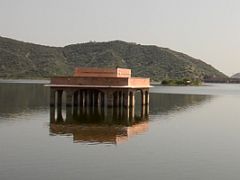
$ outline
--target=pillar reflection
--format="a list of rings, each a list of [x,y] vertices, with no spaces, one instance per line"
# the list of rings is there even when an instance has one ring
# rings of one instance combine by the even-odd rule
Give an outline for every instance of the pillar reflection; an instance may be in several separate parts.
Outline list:
[[[146,102],[142,102],[140,107],[135,106],[135,91],[121,91],[109,92],[93,90],[65,90],[65,99],[63,100],[63,89],[51,89],[50,108],[50,133],[55,135],[62,134],[70,135],[69,133],[73,134],[74,142],[96,143],[108,143],[115,144],[127,139],[133,135],[147,131],[148,127],[148,105]],[[141,96],[141,99],[145,99],[145,96]],[[141,113],[135,113],[140,110]]]

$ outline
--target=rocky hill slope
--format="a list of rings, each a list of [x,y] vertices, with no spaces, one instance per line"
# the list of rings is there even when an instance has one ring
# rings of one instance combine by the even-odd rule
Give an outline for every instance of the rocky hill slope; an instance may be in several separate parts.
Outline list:
[[[52,47],[23,42],[2,37],[0,37],[0,78],[47,78],[56,75],[71,75],[75,66],[91,67],[120,67],[131,68],[134,76],[138,76],[149,77],[153,80],[157,81],[166,78],[172,78],[174,79],[186,77],[194,78],[215,77],[221,78],[226,76],[208,64],[207,64],[200,60],[191,57],[185,54],[174,51],[167,48],[163,48],[155,46],[143,45],[133,43],[129,43],[121,41],[99,42],[93,42],[70,45],[63,47]]]

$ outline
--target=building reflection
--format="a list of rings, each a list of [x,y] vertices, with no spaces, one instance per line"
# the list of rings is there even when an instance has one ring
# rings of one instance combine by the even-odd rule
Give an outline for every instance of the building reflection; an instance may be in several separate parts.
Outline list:
[[[110,108],[88,107],[88,108],[71,107],[67,107],[63,111],[62,108],[57,109],[55,114],[52,113],[50,117],[50,134],[53,135],[67,135],[65,136],[73,135],[73,141],[76,142],[86,143],[90,143],[117,144],[127,140],[133,136],[142,133],[146,132],[148,129],[148,122],[149,106],[143,106],[136,112],[134,107],[130,107],[126,108],[125,107],[119,108],[114,107]],[[54,112],[53,110],[50,112]]]

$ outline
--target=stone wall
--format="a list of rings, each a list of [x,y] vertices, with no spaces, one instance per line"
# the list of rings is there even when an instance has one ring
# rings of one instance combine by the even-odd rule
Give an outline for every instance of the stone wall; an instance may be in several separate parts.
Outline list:
[[[118,78],[104,77],[106,78],[98,77],[54,77],[52,78],[51,79],[51,84],[71,85],[85,85],[106,86],[127,86],[128,84],[128,78]]]

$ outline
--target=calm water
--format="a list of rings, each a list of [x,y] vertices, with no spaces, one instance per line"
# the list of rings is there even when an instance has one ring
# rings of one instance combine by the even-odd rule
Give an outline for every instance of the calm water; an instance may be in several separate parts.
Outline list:
[[[234,179],[240,179],[240,112],[240,85],[210,85],[199,87],[155,87],[151,89],[149,113],[149,117],[135,121],[127,125],[118,121],[110,124],[101,121],[92,123],[60,124],[49,124],[49,90],[40,84],[8,82],[0,83],[0,180],[26,180],[58,179],[108,180],[139,179],[188,180],[210,180],[215,179],[219,180]]]

